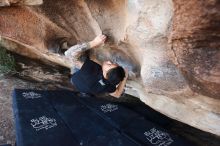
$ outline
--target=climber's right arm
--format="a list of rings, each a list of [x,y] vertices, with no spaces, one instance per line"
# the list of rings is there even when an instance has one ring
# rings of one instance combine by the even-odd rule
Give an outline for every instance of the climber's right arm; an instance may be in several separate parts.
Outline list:
[[[71,47],[66,51],[65,50],[65,54],[64,52],[65,56],[70,57],[74,57],[81,52],[85,51],[91,48],[95,48],[99,46],[105,42],[106,38],[106,36],[104,35],[99,35],[96,37],[91,41],[87,43],[78,44]]]

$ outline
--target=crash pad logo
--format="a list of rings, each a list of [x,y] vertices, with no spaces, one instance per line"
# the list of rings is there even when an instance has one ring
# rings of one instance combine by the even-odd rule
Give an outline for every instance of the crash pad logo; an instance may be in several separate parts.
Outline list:
[[[110,112],[114,112],[112,111],[118,110],[118,105],[112,104],[108,103],[110,104],[102,105],[101,106],[101,110],[105,113]]]
[[[35,119],[33,119],[29,122],[31,122],[31,126],[37,131],[44,129],[47,130],[56,126],[57,126],[56,120],[52,118],[48,118],[45,116],[40,117]]]
[[[22,95],[24,98],[29,99],[41,98],[41,94],[40,94],[33,92],[23,92]]]
[[[168,133],[164,132],[161,131],[156,129],[157,128],[153,128],[148,131],[144,133],[144,134],[150,143],[157,146],[168,146],[173,143],[173,141]]]

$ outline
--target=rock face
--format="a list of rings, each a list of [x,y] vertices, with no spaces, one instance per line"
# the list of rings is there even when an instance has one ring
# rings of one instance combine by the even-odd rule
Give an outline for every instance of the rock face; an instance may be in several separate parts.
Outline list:
[[[95,0],[44,0],[43,4],[38,6],[21,6],[22,3],[18,6],[0,8],[0,44],[13,52],[49,63],[58,64],[67,67],[71,67],[75,63],[64,57],[60,52],[68,47],[77,43],[90,40],[98,34],[103,33],[109,36],[109,46],[115,46],[108,49],[103,49],[93,50],[93,55],[98,59],[102,61],[108,59],[115,61],[125,67],[129,68],[130,78],[128,85],[127,93],[138,97],[147,104],[153,108],[168,116],[208,132],[220,135],[220,104],[219,100],[220,92],[220,53],[219,49],[220,45],[220,26],[220,2],[217,0],[204,1],[194,0],[189,1],[171,0],[144,0],[122,0],[118,1],[114,0],[103,1]]]
[[[194,0],[186,2],[184,1],[177,0],[174,1],[175,9],[175,15],[173,19],[173,29],[171,37],[172,44],[172,48],[174,52],[177,66],[180,68],[185,77],[189,83],[190,87],[195,91],[208,96],[215,98],[220,98],[220,62],[219,63],[220,55],[220,27],[220,15],[219,10],[220,6],[220,2],[216,0],[212,1],[207,1],[205,2]]]
[[[19,5],[39,5],[43,3],[43,0],[1,0],[0,2],[0,6],[4,6]]]

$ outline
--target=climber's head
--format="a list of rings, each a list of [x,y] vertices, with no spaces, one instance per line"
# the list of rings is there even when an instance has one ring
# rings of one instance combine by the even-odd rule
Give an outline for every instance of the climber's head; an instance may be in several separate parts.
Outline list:
[[[110,61],[107,61],[103,62],[102,66],[103,74],[104,78],[108,80],[111,84],[116,85],[120,83],[120,81],[122,81],[123,80],[125,76],[125,72],[123,68],[117,64],[115,64]]]

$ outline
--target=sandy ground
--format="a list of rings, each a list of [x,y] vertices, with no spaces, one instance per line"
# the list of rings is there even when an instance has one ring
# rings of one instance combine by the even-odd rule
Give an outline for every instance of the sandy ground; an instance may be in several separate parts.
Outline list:
[[[15,136],[14,133],[15,133],[14,128],[13,120],[12,109],[12,105],[10,93],[11,93],[11,88],[13,88],[13,83],[11,86],[7,87],[4,85],[8,84],[6,79],[3,83],[2,79],[0,82],[0,144],[7,143],[9,144],[14,143]]]

